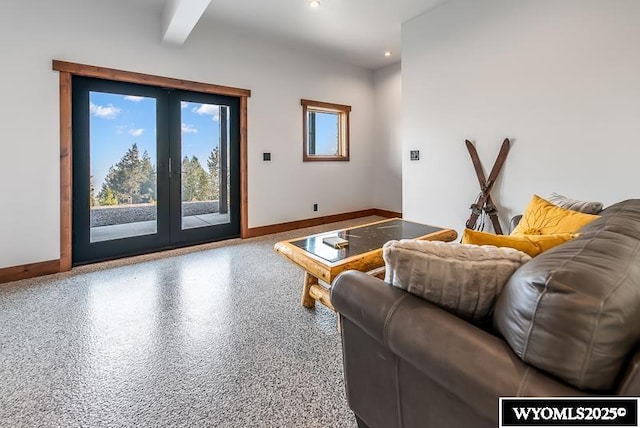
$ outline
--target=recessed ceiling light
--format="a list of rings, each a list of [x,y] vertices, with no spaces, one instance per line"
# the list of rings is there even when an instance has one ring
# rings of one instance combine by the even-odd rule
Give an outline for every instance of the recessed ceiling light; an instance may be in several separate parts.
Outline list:
[[[312,8],[318,8],[320,5],[320,1],[316,0],[313,0],[309,1],[309,6]]]
[[[389,51],[385,51],[384,56],[386,57],[390,57],[392,54],[393,53]]]

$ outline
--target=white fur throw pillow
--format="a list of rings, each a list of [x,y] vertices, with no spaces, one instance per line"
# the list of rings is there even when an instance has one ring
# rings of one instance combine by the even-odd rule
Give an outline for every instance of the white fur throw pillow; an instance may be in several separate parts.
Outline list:
[[[420,240],[388,241],[383,248],[383,256],[386,266],[385,281],[433,303],[469,321],[480,322],[490,316],[497,297],[505,284],[518,267],[532,259],[526,254],[514,249]]]

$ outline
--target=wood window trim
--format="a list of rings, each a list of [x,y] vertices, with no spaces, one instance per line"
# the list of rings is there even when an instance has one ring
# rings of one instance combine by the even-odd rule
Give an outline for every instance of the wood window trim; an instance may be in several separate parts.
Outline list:
[[[115,81],[133,83],[161,87],[171,89],[177,89],[237,97],[251,97],[251,91],[246,89],[203,83],[140,73],[95,66],[74,63],[57,60],[53,60],[53,70],[61,72],[65,72],[73,75],[98,78]]]
[[[173,89],[178,89],[236,97],[240,98],[240,223],[241,235],[243,239],[249,236],[248,219],[248,204],[247,131],[248,97],[252,96],[250,90],[165,77],[69,62],[52,60],[52,69],[59,72],[59,90],[60,150],[60,263],[59,268],[61,272],[68,271],[72,268],[72,113],[72,90],[71,83],[73,75],[106,79],[116,81],[142,84]]]
[[[303,162],[319,162],[334,161],[349,161],[350,151],[350,146],[349,142],[350,136],[350,122],[349,117],[351,110],[351,106],[317,101],[306,99],[301,99],[301,104],[303,108]],[[340,123],[339,140],[340,150],[341,154],[333,156],[313,155],[309,155],[308,126],[308,113],[309,109],[317,111],[324,111],[338,114]]]

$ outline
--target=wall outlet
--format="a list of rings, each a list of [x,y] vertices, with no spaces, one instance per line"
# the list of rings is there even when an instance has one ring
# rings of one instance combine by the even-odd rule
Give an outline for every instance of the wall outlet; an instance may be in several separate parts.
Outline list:
[[[319,204],[315,203],[313,205],[313,210],[314,212],[318,211],[318,205]]]
[[[271,153],[269,152],[264,152],[263,155],[263,161],[271,161]]]
[[[410,159],[411,161],[415,161],[419,160],[419,150],[411,150],[410,153]]]

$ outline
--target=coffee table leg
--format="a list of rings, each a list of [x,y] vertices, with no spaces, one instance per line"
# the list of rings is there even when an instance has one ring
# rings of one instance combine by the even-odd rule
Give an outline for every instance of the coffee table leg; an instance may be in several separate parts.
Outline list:
[[[318,279],[307,272],[305,272],[303,289],[301,299],[301,303],[303,307],[310,308],[315,308],[315,300],[310,294],[310,290],[312,285],[318,284]]]

